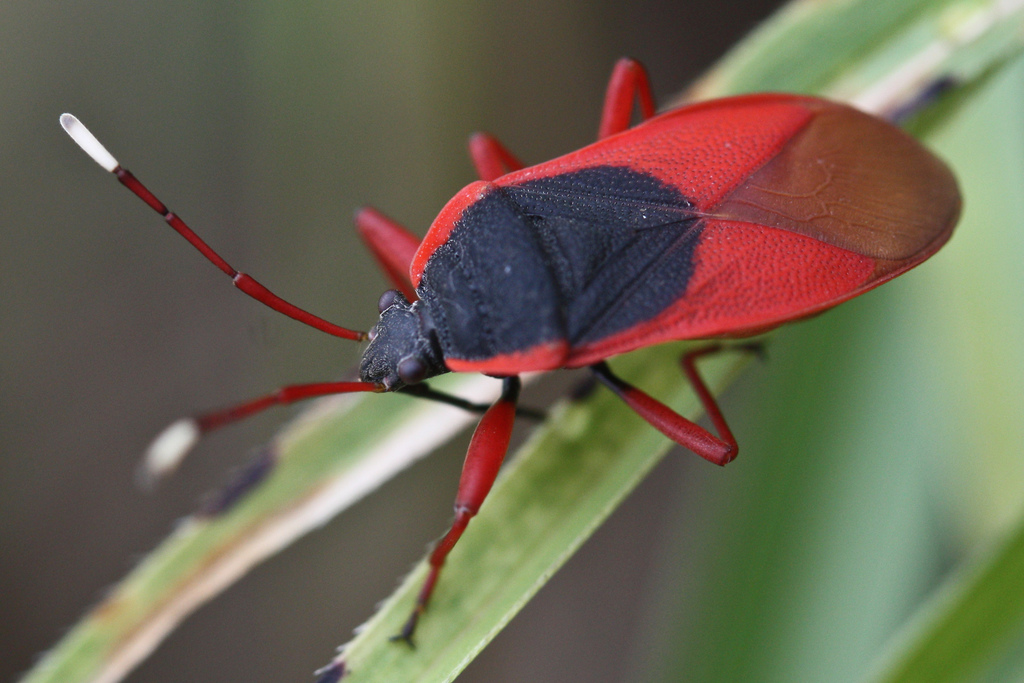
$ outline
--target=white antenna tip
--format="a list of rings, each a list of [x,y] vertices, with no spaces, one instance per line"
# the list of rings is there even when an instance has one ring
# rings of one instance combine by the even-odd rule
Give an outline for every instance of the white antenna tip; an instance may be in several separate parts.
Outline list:
[[[141,485],[145,488],[150,488],[159,480],[174,470],[198,441],[201,429],[195,419],[183,418],[171,424],[156,437],[147,450],[139,467],[138,478]]]
[[[119,166],[118,162],[87,128],[73,115],[69,113],[65,113],[60,116],[60,124],[71,137],[89,156],[106,170],[112,173]]]

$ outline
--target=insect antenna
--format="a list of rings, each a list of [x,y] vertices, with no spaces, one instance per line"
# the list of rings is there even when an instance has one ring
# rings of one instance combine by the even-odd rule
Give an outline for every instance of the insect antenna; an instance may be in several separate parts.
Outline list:
[[[273,392],[230,407],[177,420],[167,427],[151,442],[137,471],[137,479],[142,488],[150,488],[159,480],[172,473],[195,445],[202,435],[234,422],[242,420],[274,406],[285,405],[315,397],[345,393],[385,391],[382,385],[357,381],[340,381],[293,385],[282,387]]]
[[[367,333],[342,327],[314,315],[280,298],[249,275],[237,271],[170,210],[129,171],[122,166],[84,125],[73,115],[66,113],[60,116],[61,125],[77,144],[95,161],[106,170],[114,174],[121,183],[163,217],[168,224],[219,269],[231,278],[234,285],[243,292],[272,309],[321,331],[342,338],[361,341],[367,338]]]

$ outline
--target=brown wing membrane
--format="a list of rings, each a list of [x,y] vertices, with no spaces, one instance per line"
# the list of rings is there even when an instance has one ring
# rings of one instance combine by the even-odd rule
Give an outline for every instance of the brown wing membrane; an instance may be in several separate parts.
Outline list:
[[[806,105],[819,113],[774,157],[713,210],[718,217],[787,229],[881,261],[876,278],[909,265],[907,261],[921,261],[938,247],[950,233],[959,215],[960,198],[955,179],[948,168],[903,131],[848,106],[813,100]]]

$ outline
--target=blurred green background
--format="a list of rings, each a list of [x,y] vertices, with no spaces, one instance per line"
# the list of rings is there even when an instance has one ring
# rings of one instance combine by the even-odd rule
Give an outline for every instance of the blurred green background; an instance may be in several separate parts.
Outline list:
[[[351,210],[371,202],[421,234],[442,204],[473,175],[463,147],[469,131],[489,129],[529,164],[569,150],[593,139],[605,82],[615,58],[628,53],[648,64],[660,102],[672,97],[778,3],[655,2],[613,3],[47,3],[10,0],[0,5],[0,163],[5,165],[0,201],[2,354],[0,429],[0,680],[10,680],[66,629],[285,418],[281,411],[211,438],[175,478],[151,496],[136,491],[130,478],[137,458],[155,432],[179,415],[245,398],[285,383],[331,379],[356,361],[359,349],[286,321],[233,291],[226,279],[74,147],[56,123],[63,110],[77,114],[117,156],[232,262],[293,301],[342,324],[369,328],[383,281],[351,232]],[[921,269],[826,316],[780,332],[769,357],[728,393],[724,406],[742,447],[741,460],[722,471],[683,453],[673,454],[463,675],[459,681],[787,681],[860,679],[899,625],[954,564],[1020,512],[1024,432],[1022,161],[1019,103],[1024,100],[1024,70],[1016,68],[991,81],[956,123],[937,131],[936,142],[963,180],[969,215],[950,246]],[[259,569],[191,618],[129,679],[136,681],[305,680],[373,609],[448,522],[465,437]],[[1010,657],[991,680],[1015,680],[1020,659]],[[549,382],[527,396],[538,404],[558,386]]]

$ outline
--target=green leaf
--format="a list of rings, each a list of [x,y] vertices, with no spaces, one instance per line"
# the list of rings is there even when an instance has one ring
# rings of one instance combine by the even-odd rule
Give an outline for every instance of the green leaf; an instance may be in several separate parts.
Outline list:
[[[26,683],[119,680],[155,647],[185,616],[244,574],[251,567],[323,523],[456,433],[473,418],[467,412],[398,395],[348,396],[321,400],[285,429],[241,474],[242,478],[270,461],[274,463],[265,478],[237,503],[222,512],[195,515],[181,522],[175,532],[134,570],[23,679]],[[495,398],[497,382],[479,376],[450,376],[436,385],[472,399],[489,400]]]
[[[945,483],[960,536],[983,541],[930,598],[890,644],[870,679],[878,682],[1019,680],[1022,661],[1020,647],[1024,627],[1024,522],[1020,506],[1020,490],[1024,477],[1020,448],[1024,434],[1019,398],[1024,387],[1024,352],[1016,341],[1024,332],[1024,272],[1019,266],[1024,247],[1024,198],[1019,190],[1024,182],[1024,139],[1008,132],[1024,128],[1024,113],[1019,105],[1024,94],[1024,60],[1018,60],[1011,69],[991,80],[958,114],[955,124],[937,132],[936,142],[962,169],[965,193],[970,199],[957,252],[956,272],[946,272],[945,287],[933,293],[945,300],[944,312],[951,380],[961,396],[946,412],[962,447]]]
[[[879,683],[930,683],[977,680],[980,674],[998,662],[999,655],[1019,638],[1024,624],[1024,519],[1013,530],[957,572],[919,613],[900,638],[896,639],[890,652],[871,679]]]
[[[549,420],[516,455],[464,537],[452,553],[430,607],[417,632],[417,648],[413,651],[390,642],[410,613],[427,568],[421,564],[342,653],[351,681],[449,680],[461,670],[592,533],[672,445],[608,391],[598,390],[584,402],[559,405]],[[668,345],[618,359],[614,368],[626,378],[642,377],[645,389],[685,414],[696,415],[700,404],[676,374],[682,346]],[[720,390],[737,372],[748,354],[733,352],[707,361],[701,366],[711,386]]]

